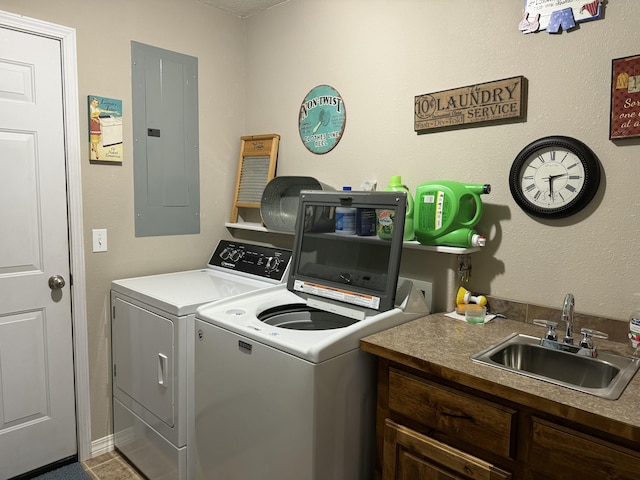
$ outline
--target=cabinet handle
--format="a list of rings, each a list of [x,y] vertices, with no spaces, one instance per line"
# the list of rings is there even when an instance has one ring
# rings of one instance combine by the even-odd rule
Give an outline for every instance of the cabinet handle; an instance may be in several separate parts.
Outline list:
[[[461,419],[466,420],[472,420],[473,418],[472,416],[465,414],[457,414],[445,412],[441,412],[441,415],[449,417]]]
[[[158,356],[158,384],[166,387],[165,383],[165,379],[168,359],[166,355],[159,353]]]

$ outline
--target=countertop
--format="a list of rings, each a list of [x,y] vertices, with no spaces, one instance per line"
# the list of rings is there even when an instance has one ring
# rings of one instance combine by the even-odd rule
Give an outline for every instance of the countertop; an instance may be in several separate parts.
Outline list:
[[[378,356],[489,394],[507,399],[513,402],[585,425],[634,442],[640,442],[640,374],[636,374],[618,400],[609,400],[503,370],[472,362],[470,356],[515,332],[538,336],[544,334],[544,328],[522,322],[497,318],[485,324],[471,324],[439,314],[433,314],[361,339],[361,349]],[[634,354],[633,348],[624,344],[595,339],[595,343],[599,350],[628,355]]]

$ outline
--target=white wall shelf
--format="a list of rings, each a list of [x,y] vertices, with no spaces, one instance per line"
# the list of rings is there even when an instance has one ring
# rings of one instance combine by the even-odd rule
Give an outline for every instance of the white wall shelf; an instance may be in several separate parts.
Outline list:
[[[261,223],[247,222],[226,222],[225,227],[229,229],[234,229],[255,231],[262,232],[271,232],[265,227]],[[276,232],[279,233],[289,233],[287,232]]]
[[[460,255],[466,255],[480,251],[480,247],[466,248],[461,247],[439,246],[428,246],[420,244],[418,241],[409,241],[404,243],[404,248],[421,250]],[[284,232],[269,230],[260,223],[246,222],[238,222],[234,223],[228,222],[224,226],[229,229],[247,230],[260,232],[293,235],[293,232]]]

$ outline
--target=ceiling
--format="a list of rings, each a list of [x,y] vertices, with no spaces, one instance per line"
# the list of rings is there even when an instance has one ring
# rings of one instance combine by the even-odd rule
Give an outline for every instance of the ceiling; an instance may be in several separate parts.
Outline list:
[[[248,17],[274,6],[285,2],[289,0],[200,0],[204,3],[240,17]]]

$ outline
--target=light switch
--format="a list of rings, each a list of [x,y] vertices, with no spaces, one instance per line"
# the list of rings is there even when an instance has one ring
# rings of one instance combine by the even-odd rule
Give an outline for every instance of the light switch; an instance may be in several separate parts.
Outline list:
[[[102,252],[107,251],[107,229],[92,229],[93,248],[93,252]]]

